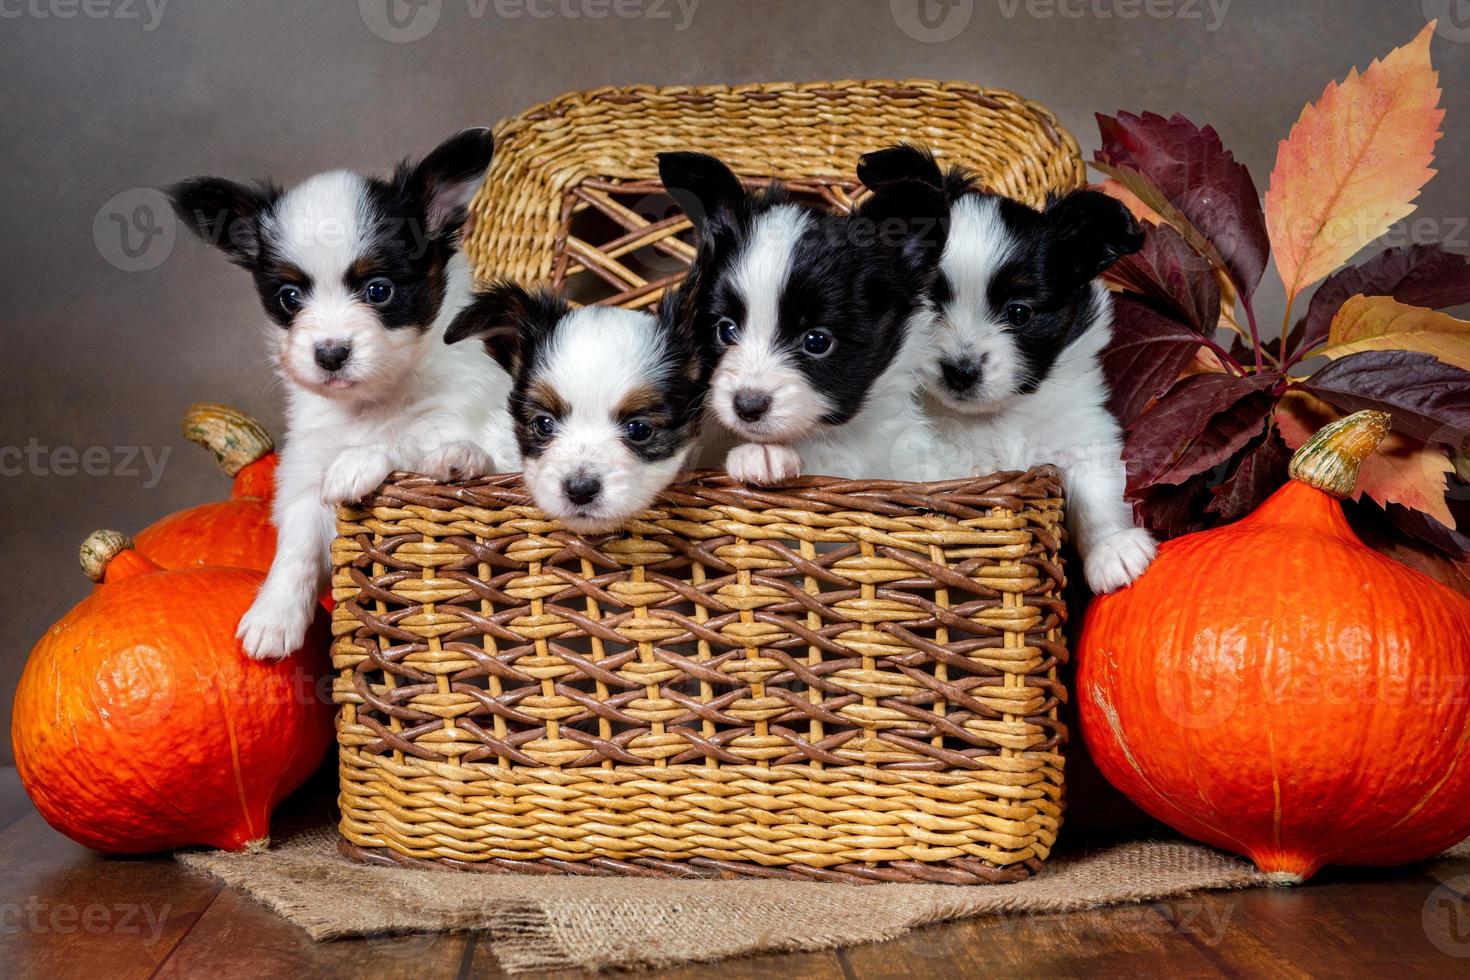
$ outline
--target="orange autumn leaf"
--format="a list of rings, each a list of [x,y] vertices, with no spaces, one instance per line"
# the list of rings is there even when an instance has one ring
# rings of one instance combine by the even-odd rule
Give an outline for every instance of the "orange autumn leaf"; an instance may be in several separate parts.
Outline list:
[[[1286,140],[1281,141],[1265,199],[1266,220],[1274,259],[1290,303],[1303,288],[1327,275],[1413,210],[1413,201],[1434,172],[1430,167],[1444,112],[1438,106],[1440,91],[1428,51],[1436,23],[1430,22],[1413,41],[1373,63],[1360,76],[1355,67],[1341,84],[1330,82],[1318,102],[1305,107]]]
[[[1445,450],[1392,432],[1361,466],[1355,500],[1366,494],[1379,504],[1397,503],[1426,514],[1448,527],[1456,528],[1456,521],[1446,502],[1447,474],[1456,471]],[[1295,451],[1323,426],[1339,417],[1339,413],[1328,404],[1305,392],[1293,391],[1284,396],[1275,411],[1275,424],[1288,447]]]
[[[1440,312],[1397,302],[1390,297],[1357,295],[1347,300],[1335,316],[1329,328],[1328,345],[1321,353],[1334,359],[1367,350],[1406,350],[1429,354],[1446,363],[1470,370],[1470,323]]]

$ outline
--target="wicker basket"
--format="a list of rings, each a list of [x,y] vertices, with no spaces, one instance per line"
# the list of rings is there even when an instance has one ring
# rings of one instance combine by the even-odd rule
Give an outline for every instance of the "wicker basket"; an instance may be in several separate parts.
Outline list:
[[[1020,879],[1037,868],[1053,844],[1063,810],[1059,664],[1065,660],[1060,479],[1051,467],[935,485],[808,478],[760,491],[708,473],[677,484],[623,534],[590,540],[567,532],[535,510],[515,474],[448,486],[401,474],[356,507],[342,509],[333,551],[343,850],[357,859],[497,871],[696,875],[755,874],[823,880],[987,883]],[[673,146],[718,152],[750,178],[771,177],[838,208],[861,192],[850,176],[860,153],[908,136],[976,169],[985,183],[1032,202],[1083,180],[1077,146],[1046,111],[1005,92],[927,81],[608,90],[566,96],[499,125],[496,165],[472,207],[477,217],[467,248],[480,273],[551,281],[589,301],[648,306],[691,257],[686,221],[661,200],[652,154]]]

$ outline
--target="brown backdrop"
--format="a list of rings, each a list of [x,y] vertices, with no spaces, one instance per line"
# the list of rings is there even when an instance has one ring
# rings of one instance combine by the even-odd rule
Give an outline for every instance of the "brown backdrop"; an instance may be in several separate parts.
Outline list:
[[[1456,8],[1455,0],[904,0],[674,0],[342,0],[329,2],[130,0],[3,0],[0,4],[0,216],[4,383],[0,385],[0,577],[0,718],[7,736],[14,681],[36,636],[86,591],[74,557],[79,539],[99,525],[134,530],[159,515],[227,490],[211,461],[177,435],[179,412],[195,399],[230,401],[278,425],[280,392],[261,359],[258,305],[244,275],[175,230],[166,213],[147,220],[148,189],[197,172],[295,179],[332,166],[382,168],[466,125],[484,124],[570,89],[639,82],[664,84],[894,77],[964,79],[1016,90],[1051,106],[1089,152],[1096,142],[1094,110],[1178,111],[1215,126],[1264,188],[1277,142],[1326,82],[1412,38],[1433,11]],[[1420,219],[1397,230],[1398,238],[1450,239],[1456,251],[1470,251],[1470,19],[1443,23],[1433,46],[1448,111],[1437,176],[1421,198]],[[1269,282],[1258,310],[1279,310],[1280,286]],[[69,460],[92,447],[90,474]],[[138,215],[126,241],[118,223]]]

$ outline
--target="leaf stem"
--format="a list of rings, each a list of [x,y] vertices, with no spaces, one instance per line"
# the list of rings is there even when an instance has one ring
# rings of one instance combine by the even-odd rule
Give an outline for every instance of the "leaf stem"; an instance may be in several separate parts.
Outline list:
[[[1255,360],[1255,367],[1257,372],[1263,371],[1264,365],[1263,356],[1271,356],[1272,361],[1279,367],[1281,363],[1262,348],[1259,331],[1253,307],[1249,297],[1242,295],[1241,302],[1246,314]]]
[[[1212,338],[1202,334],[1200,339],[1204,345],[1215,353],[1225,368],[1238,377],[1244,377],[1246,373],[1244,367],[1221,345]]]

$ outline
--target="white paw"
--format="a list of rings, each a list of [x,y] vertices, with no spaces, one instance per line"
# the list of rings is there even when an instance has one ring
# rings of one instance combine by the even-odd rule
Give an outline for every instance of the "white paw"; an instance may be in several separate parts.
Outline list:
[[[1090,589],[1096,594],[1110,593],[1128,586],[1145,571],[1157,553],[1157,543],[1147,529],[1133,528],[1115,534],[1092,547],[1085,559],[1085,576]]]
[[[237,634],[247,655],[256,660],[274,660],[286,657],[301,647],[315,611],[315,596],[308,596],[305,601],[263,588],[239,622]]]
[[[800,476],[802,463],[799,453],[790,447],[782,445],[747,443],[731,449],[726,458],[725,467],[730,476],[737,480],[758,485],[775,484]]]
[[[470,479],[495,473],[495,462],[488,452],[472,442],[459,440],[444,444],[426,455],[421,469],[425,474],[444,482]]]
[[[328,466],[323,476],[320,499],[327,505],[333,507],[341,503],[356,502],[381,485],[394,468],[387,454],[380,450],[362,447],[356,447],[342,451]]]

